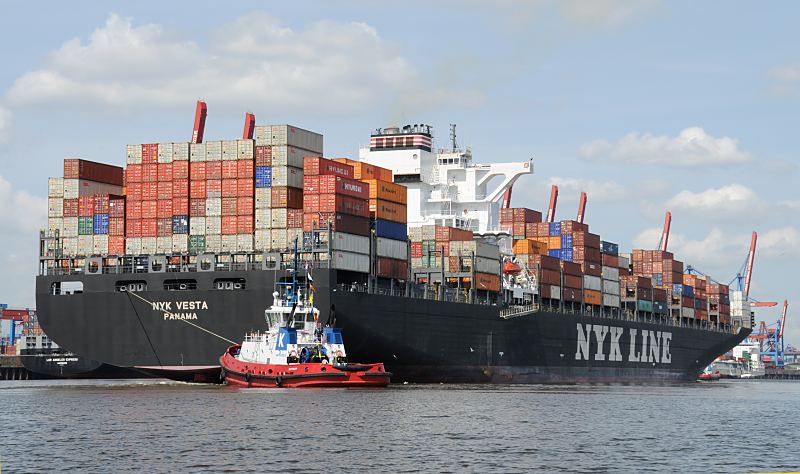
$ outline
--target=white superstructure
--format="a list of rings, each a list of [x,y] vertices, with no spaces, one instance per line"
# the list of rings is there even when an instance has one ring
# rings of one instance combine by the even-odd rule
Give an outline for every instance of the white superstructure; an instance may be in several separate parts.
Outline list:
[[[470,147],[463,150],[456,146],[454,128],[452,134],[452,146],[448,149],[436,149],[431,127],[427,125],[406,125],[408,126],[379,129],[371,134],[370,146],[361,148],[358,155],[361,161],[393,170],[395,182],[405,185],[408,189],[408,225],[413,226],[434,224],[464,228],[480,234],[501,234],[499,227],[499,214],[500,202],[505,192],[523,175],[533,173],[532,161],[510,163],[474,164]]]

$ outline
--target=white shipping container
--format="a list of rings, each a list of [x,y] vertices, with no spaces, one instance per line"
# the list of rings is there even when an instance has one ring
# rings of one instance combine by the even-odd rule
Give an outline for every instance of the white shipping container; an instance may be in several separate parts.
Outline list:
[[[303,189],[303,172],[302,168],[289,167],[285,166],[272,166],[272,186],[286,186]]]
[[[271,188],[255,188],[255,209],[267,209],[271,208]]]
[[[603,280],[603,292],[606,294],[619,295],[620,291],[620,286],[618,281],[607,280]]]
[[[93,254],[94,248],[94,240],[92,235],[79,235],[78,238],[78,255],[89,256]]]
[[[206,230],[206,235],[221,235],[221,217],[217,216],[206,216],[205,220]]]
[[[67,237],[78,238],[78,225],[79,217],[67,217],[63,219],[63,230],[61,233],[61,237]]]
[[[289,125],[271,125],[271,145],[289,145],[311,151],[319,155],[323,155],[323,137],[322,135]]]
[[[202,162],[206,161],[206,145],[203,143],[196,144],[194,143],[190,143],[189,148],[190,162]]]
[[[222,160],[228,161],[232,161],[237,160],[238,156],[238,144],[236,140],[226,140],[221,142],[222,150]]]
[[[421,257],[413,257],[412,256],[411,261],[412,268],[422,268],[423,266],[423,258]]]
[[[287,229],[270,229],[270,250],[283,250],[288,248]]]
[[[603,294],[603,305],[607,307],[618,308],[620,307],[620,300],[619,296],[615,295],[607,294]]]
[[[174,234],[172,237],[172,253],[188,253],[188,234]]]
[[[287,228],[287,240],[291,249],[294,249],[294,244],[296,238],[299,247],[303,245],[303,228]]]
[[[233,234],[234,235],[221,235],[221,246],[220,251],[224,253],[232,253],[237,251],[237,235]]]
[[[602,275],[603,279],[608,280],[615,281],[619,281],[619,269],[615,267],[611,267],[603,266],[602,269]]]
[[[173,162],[173,147],[171,143],[162,143],[158,145],[158,155],[157,159],[158,163],[162,163],[167,164]]]
[[[77,237],[70,237],[66,238],[62,238],[62,251],[64,255],[69,256],[73,256],[77,255],[78,251],[78,241]]]
[[[108,255],[108,235],[93,235],[93,255]]]
[[[479,241],[461,241],[462,256],[469,256],[470,252],[474,252],[476,257],[483,257],[495,260],[500,260],[500,253],[499,248],[497,245]]]
[[[630,262],[629,258],[620,256],[619,259],[619,267],[622,268],[629,268],[630,264]]]
[[[252,252],[254,243],[253,240],[254,237],[253,234],[237,234],[237,252]]]
[[[270,221],[269,228],[274,229],[283,229],[287,228],[288,214],[288,209],[284,208],[276,208],[271,210],[270,215]]]
[[[216,253],[217,252],[221,252],[222,244],[222,236],[218,234],[206,234],[206,252]]]
[[[49,231],[54,231],[59,230],[59,236],[63,236],[63,218],[59,217],[49,217],[48,220],[48,225],[47,227]]]
[[[369,255],[364,255],[364,254],[340,251],[333,251],[331,257],[331,266],[337,269],[365,273],[369,273]]]
[[[475,257],[475,272],[494,274],[499,275],[501,267],[501,261],[493,259],[484,257]]]
[[[189,161],[189,143],[172,143],[173,151],[173,161]]]
[[[52,177],[48,179],[48,198],[63,198],[64,194],[64,179],[60,177]]]
[[[271,225],[271,209],[267,208],[266,209],[257,207],[255,210],[255,229],[269,229]]]
[[[63,217],[63,198],[48,198],[48,217],[56,218],[57,217]]]
[[[206,217],[201,217],[191,216],[189,222],[189,235],[206,235]]]
[[[104,183],[100,183],[81,179],[64,179],[64,199],[76,199],[81,196],[87,196],[99,194],[107,194],[122,195],[122,187]]]
[[[172,240],[171,236],[161,236],[156,238],[156,253],[163,254],[170,253],[172,249]]]
[[[354,253],[369,255],[369,237],[345,233],[339,232],[332,232],[332,236],[330,242],[332,250],[337,250]]]
[[[265,126],[256,126],[254,132],[254,137],[256,141],[257,146],[267,145],[271,145],[271,128],[270,124]]]
[[[435,240],[435,230],[436,226],[434,225],[426,225],[421,227],[421,234],[422,240]]]
[[[406,241],[401,241],[380,237],[376,238],[376,256],[402,260],[407,260],[408,256],[408,245]]]
[[[129,144],[126,148],[126,164],[142,164],[142,153],[141,144]]]
[[[688,308],[682,307],[681,310],[681,315],[682,317],[691,318],[695,318],[695,309],[693,308]]]
[[[600,277],[593,276],[589,275],[583,275],[583,288],[588,290],[601,291],[602,287],[602,281]]]
[[[254,159],[254,140],[248,139],[237,140],[237,160],[250,160]]]
[[[222,141],[210,141],[206,143],[206,161],[222,161]]]
[[[254,249],[258,251],[263,251],[270,250],[271,238],[270,230],[266,229],[260,229],[256,228],[254,236]]]
[[[206,199],[206,206],[205,215],[210,217],[211,216],[221,216],[221,203],[222,201],[220,197],[211,197]]]
[[[141,253],[146,255],[153,254],[157,253],[157,237],[141,237]]]
[[[561,288],[558,286],[551,286],[551,299],[555,299],[560,300],[561,298]]]
[[[304,157],[315,155],[312,151],[306,150],[291,146],[285,145],[280,146],[272,146],[272,166],[287,166],[299,168],[303,168],[304,164]]]
[[[419,242],[423,240],[422,235],[422,228],[419,226],[411,227],[410,225],[407,230],[409,240],[413,242]]]

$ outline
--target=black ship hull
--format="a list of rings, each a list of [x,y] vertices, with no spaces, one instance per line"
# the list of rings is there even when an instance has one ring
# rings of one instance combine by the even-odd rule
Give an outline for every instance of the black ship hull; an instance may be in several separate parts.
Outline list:
[[[393,382],[512,383],[636,382],[692,381],[704,367],[745,338],[750,330],[740,330],[737,334],[691,327],[682,327],[652,322],[565,313],[545,310],[505,319],[498,307],[351,291],[338,285],[336,271],[318,269],[314,274],[316,290],[314,304],[343,331],[351,360],[383,362],[394,375]],[[192,272],[190,289],[170,291],[162,289],[170,274],[117,274],[82,276],[37,276],[37,307],[41,326],[55,342],[73,352],[113,366],[145,370],[156,375],[192,381],[215,381],[218,376],[218,358],[231,343],[239,343],[246,332],[264,328],[264,310],[272,305],[275,272],[267,271]],[[82,293],[67,295],[52,294],[53,282],[82,281]],[[213,289],[217,278],[244,278],[245,289],[231,291]],[[135,293],[115,290],[123,279],[146,283],[146,289]]]
[[[113,366],[94,360],[86,358],[70,352],[59,349],[22,349],[20,356],[20,360],[24,368],[33,375],[34,379],[59,379],[64,378],[68,379],[117,378],[130,378],[149,377],[148,373],[127,368]]]

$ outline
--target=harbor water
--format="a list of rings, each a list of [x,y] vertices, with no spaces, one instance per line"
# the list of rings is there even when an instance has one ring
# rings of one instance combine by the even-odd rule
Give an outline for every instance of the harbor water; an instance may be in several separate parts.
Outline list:
[[[222,386],[185,384],[161,380],[98,381],[0,381],[0,423],[5,433],[0,453],[3,472],[497,472],[648,472],[739,472],[793,470],[800,467],[800,454],[795,437],[800,384],[793,382],[737,381],[667,385],[475,386],[452,385],[398,385],[376,390],[336,390],[238,389]]]

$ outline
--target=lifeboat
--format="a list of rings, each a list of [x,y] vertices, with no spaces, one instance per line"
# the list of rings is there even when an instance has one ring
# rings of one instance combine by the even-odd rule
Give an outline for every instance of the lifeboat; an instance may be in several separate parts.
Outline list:
[[[522,269],[520,265],[509,260],[506,260],[503,265],[503,273],[508,274],[515,275],[521,272]]]

